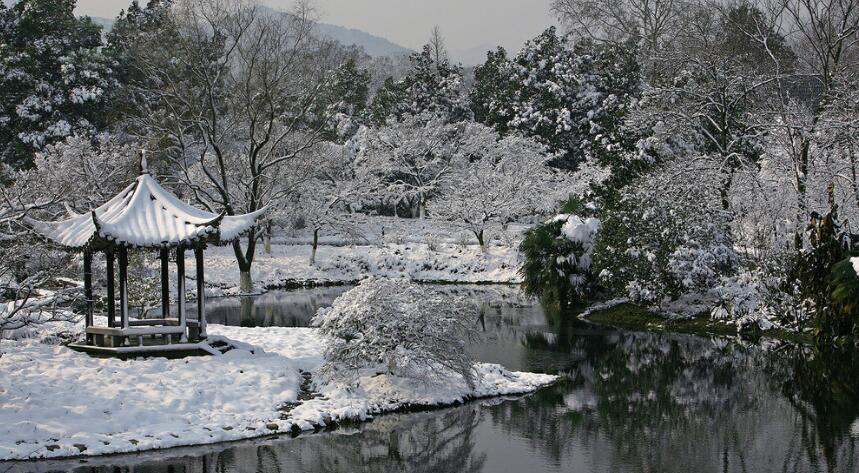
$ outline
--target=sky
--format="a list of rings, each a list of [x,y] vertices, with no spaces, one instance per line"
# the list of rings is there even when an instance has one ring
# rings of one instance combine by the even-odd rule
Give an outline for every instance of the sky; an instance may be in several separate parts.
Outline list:
[[[550,11],[551,0],[312,0],[323,22],[359,29],[384,38],[411,49],[417,49],[428,40],[432,27],[438,24],[449,50],[454,51],[475,48],[493,48],[498,44],[512,51],[518,50],[526,40],[534,37],[555,22]],[[78,0],[77,14],[104,17],[113,17],[132,0]],[[281,9],[289,9],[294,0],[263,0],[266,5]]]

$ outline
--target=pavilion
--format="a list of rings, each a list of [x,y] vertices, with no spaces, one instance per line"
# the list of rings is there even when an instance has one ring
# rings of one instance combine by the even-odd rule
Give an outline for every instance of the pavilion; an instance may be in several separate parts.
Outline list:
[[[141,163],[141,174],[134,182],[104,204],[87,214],[72,215],[70,219],[54,222],[45,222],[28,219],[28,224],[41,235],[68,249],[83,252],[84,291],[86,304],[85,341],[71,346],[84,351],[119,355],[172,351],[212,351],[207,343],[203,252],[208,243],[220,243],[233,240],[252,228],[264,209],[244,215],[228,216],[223,212],[216,214],[193,207],[162,187],[148,172],[144,153]],[[162,305],[160,319],[138,318],[132,321],[129,316],[127,275],[128,255],[130,249],[160,251]],[[106,262],[107,326],[95,326],[92,274],[92,260],[95,252],[104,252]],[[193,250],[196,264],[197,307],[196,319],[188,319],[185,305],[185,250]],[[172,256],[175,261],[177,277],[177,317],[170,317],[169,264]],[[115,260],[118,264],[119,321],[116,317]]]

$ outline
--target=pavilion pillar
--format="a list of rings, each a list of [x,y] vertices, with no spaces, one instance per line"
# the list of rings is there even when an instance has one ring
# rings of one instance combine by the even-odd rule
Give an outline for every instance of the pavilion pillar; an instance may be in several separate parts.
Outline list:
[[[196,267],[197,301],[197,316],[199,327],[200,338],[204,339],[208,337],[206,331],[207,325],[205,307],[205,293],[204,276],[203,253],[203,245],[199,245],[194,248]]]
[[[114,253],[112,249],[105,252],[107,275],[107,305],[108,327],[116,327],[115,312],[115,281],[114,258]]]
[[[84,277],[84,291],[86,306],[85,324],[86,328],[92,327],[94,324],[94,302],[92,280],[92,252],[89,248],[84,251],[83,267]],[[86,343],[91,345],[93,338],[90,334],[86,334]]]
[[[119,275],[120,311],[121,327],[125,329],[129,328],[128,299],[127,277],[128,255],[127,247],[120,247],[119,252]]]
[[[187,342],[187,327],[185,301],[185,275],[184,248],[180,246],[176,249],[177,278],[178,280],[177,288],[178,294],[178,309],[179,325],[183,330],[180,342]]]
[[[170,252],[168,248],[163,248],[160,253],[161,265],[161,282],[162,304],[162,312],[161,318],[165,319],[169,318],[170,310],[169,278],[169,260]]]

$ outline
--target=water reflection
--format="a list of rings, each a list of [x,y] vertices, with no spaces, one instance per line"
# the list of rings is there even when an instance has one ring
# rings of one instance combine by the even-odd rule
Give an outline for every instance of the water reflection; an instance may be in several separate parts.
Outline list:
[[[529,396],[488,400],[430,412],[381,416],[371,423],[295,438],[279,438],[145,454],[78,461],[12,464],[13,471],[258,472],[371,472],[622,471],[645,472],[746,472],[769,471],[798,472],[859,472],[858,433],[850,434],[859,417],[859,358],[855,352],[818,353],[805,348],[781,344],[748,345],[719,338],[709,339],[679,335],[632,333],[597,327],[529,305],[515,290],[507,288],[448,287],[449,291],[464,291],[485,304],[481,325],[487,334],[484,341],[469,348],[479,359],[506,364],[511,369],[567,373],[565,381]],[[343,287],[330,291],[313,290],[290,294],[269,293],[270,301],[254,300],[254,322],[260,325],[291,321],[304,326],[317,307]],[[239,303],[223,313],[223,322],[242,324]]]
[[[299,289],[291,291],[272,291],[259,296],[234,298],[215,298],[207,301],[207,319],[209,323],[253,327],[279,326],[292,327],[305,327],[310,325],[310,320],[319,308],[330,306],[337,297],[351,287],[345,286],[306,289]]]

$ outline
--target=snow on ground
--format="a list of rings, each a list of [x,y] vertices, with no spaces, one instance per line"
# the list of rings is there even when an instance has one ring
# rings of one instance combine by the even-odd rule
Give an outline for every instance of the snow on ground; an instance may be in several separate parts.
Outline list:
[[[124,361],[108,358],[94,358],[60,346],[52,346],[33,341],[0,341],[0,452],[0,460],[106,454],[235,440],[300,429],[307,430],[334,420],[364,420],[374,414],[417,405],[445,405],[476,397],[530,392],[555,380],[555,376],[507,371],[499,365],[477,364],[483,379],[471,390],[460,380],[450,379],[443,386],[384,375],[363,377],[357,389],[336,384],[320,386],[316,398],[298,401],[302,377],[299,370],[313,372],[322,362],[323,340],[315,328],[250,328],[210,325],[210,333],[256,346],[254,352],[238,349],[221,356],[175,359],[152,358]]]
[[[3,341],[0,345],[0,372],[4,381],[0,387],[0,459],[93,455],[234,440],[267,433],[266,424],[277,418],[279,404],[297,399],[300,380],[297,370],[283,356],[235,350],[219,357],[192,357],[175,360],[157,358],[135,361],[91,357],[62,346],[51,346],[32,341],[13,342]]]
[[[475,235],[458,223],[428,218],[424,219],[402,218],[383,216],[368,216],[360,214],[342,216],[337,229],[323,229],[318,236],[320,244],[337,246],[354,245],[375,245],[437,242],[451,244],[477,245]],[[487,242],[513,247],[521,241],[524,233],[532,225],[528,223],[510,223],[504,228],[491,224],[485,234]],[[300,229],[289,228],[275,230],[274,242],[292,244],[309,244],[312,240],[312,231],[308,228]],[[539,218],[535,216],[532,223],[536,223]]]
[[[369,276],[394,277],[409,276],[412,280],[475,283],[516,283],[522,281],[517,272],[520,266],[519,255],[516,247],[490,246],[483,253],[477,245],[438,244],[432,246],[421,243],[391,244],[381,246],[319,246],[315,266],[308,264],[312,248],[308,245],[272,244],[272,255],[267,254],[259,247],[252,268],[252,276],[258,287],[275,288],[298,282],[332,283],[357,281]],[[232,247],[210,247],[206,252],[205,266],[207,283],[225,288],[235,288],[239,282],[239,272]],[[185,264],[192,268],[194,263],[191,254]]]

